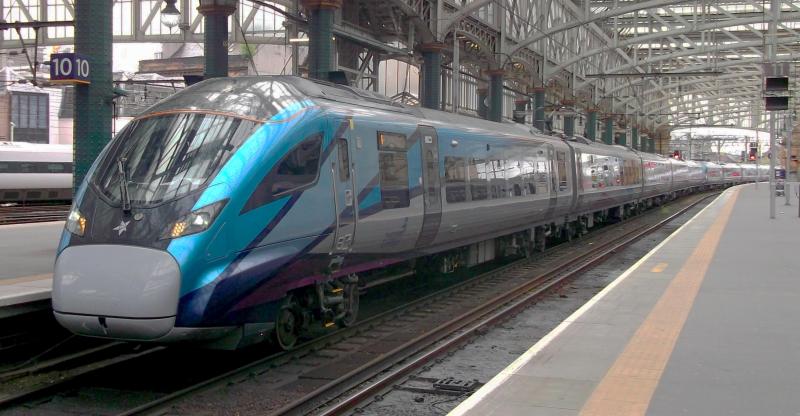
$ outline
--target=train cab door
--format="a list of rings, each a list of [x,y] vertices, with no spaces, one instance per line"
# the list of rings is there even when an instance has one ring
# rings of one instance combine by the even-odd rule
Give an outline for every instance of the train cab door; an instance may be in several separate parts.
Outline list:
[[[355,187],[355,171],[351,159],[350,144],[348,138],[337,138],[334,153],[335,160],[331,165],[331,171],[333,187],[335,214],[334,237],[331,252],[340,254],[350,252],[353,243],[356,225],[358,207],[355,201],[354,191]]]
[[[441,221],[442,208],[440,179],[439,169],[438,136],[436,131],[433,127],[420,125],[418,128],[420,136],[422,165],[422,181],[424,208],[424,214],[422,227],[416,245],[417,248],[427,246],[433,242],[438,232]]]

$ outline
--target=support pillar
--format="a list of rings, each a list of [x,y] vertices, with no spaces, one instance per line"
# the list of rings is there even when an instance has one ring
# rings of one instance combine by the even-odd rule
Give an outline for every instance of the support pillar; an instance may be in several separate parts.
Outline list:
[[[575,135],[575,114],[564,115],[564,121],[563,128],[565,137],[571,137]],[[571,111],[575,103],[573,100],[562,100],[562,105]]]
[[[488,88],[478,88],[476,92],[477,92],[477,97],[478,101],[477,110],[479,117],[486,119],[488,116],[488,107],[486,103],[488,95]]]
[[[655,141],[654,138],[650,137],[649,136],[647,140],[647,144],[648,152],[651,153],[656,153]]]
[[[524,124],[525,122],[526,111],[526,107],[529,101],[527,98],[519,98],[514,101],[515,105],[515,112],[513,118],[516,123]]]
[[[112,101],[113,97],[112,74],[112,41],[113,1],[76,0],[75,5],[75,52],[88,58],[91,67],[88,84],[78,84],[75,88],[75,114],[73,130],[74,138],[74,163],[73,190],[75,195],[95,160],[112,136]]]
[[[538,87],[534,89],[534,126],[542,132],[546,131],[545,130],[545,87]]]
[[[640,146],[639,145],[639,130],[637,126],[633,126],[631,130],[631,146],[634,150],[638,150]]]
[[[500,69],[495,69],[487,71],[490,78],[489,89],[489,100],[488,119],[497,122],[502,122],[504,95],[503,86],[504,78],[503,80],[504,70]]]
[[[421,75],[422,81],[420,94],[421,96],[421,105],[426,108],[441,110],[442,82],[442,73],[441,68],[442,56],[442,52],[445,46],[440,43],[421,44],[422,55],[423,59]]]
[[[309,18],[308,31],[309,42],[308,49],[308,77],[314,79],[329,80],[329,72],[334,71],[334,62],[333,27],[335,11],[340,8],[342,4],[342,0],[302,0],[303,5],[308,11]]]
[[[604,125],[604,129],[602,139],[604,143],[610,145],[614,143],[614,129],[613,116],[608,115],[603,119]]]
[[[587,139],[593,141],[597,141],[597,110],[593,108],[587,109],[587,121],[585,131]]]
[[[198,12],[204,16],[204,79],[228,76],[228,49],[229,45],[228,40],[228,17],[235,12],[237,0],[200,0],[200,6],[197,8]]]

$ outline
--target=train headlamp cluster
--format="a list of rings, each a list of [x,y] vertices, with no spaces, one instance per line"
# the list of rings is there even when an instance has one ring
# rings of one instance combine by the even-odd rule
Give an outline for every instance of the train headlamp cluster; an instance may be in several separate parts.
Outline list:
[[[191,212],[169,225],[161,237],[161,239],[172,239],[198,233],[203,231],[210,227],[216,217],[227,202],[227,198],[205,206]]]
[[[87,220],[78,209],[77,207],[73,206],[66,220],[65,227],[69,232],[78,236],[83,236],[86,230]]]

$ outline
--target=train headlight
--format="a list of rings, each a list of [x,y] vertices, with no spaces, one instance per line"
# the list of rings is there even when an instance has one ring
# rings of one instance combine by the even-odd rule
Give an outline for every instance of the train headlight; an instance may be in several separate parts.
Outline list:
[[[205,206],[193,211],[169,225],[162,235],[160,239],[172,239],[201,232],[210,227],[216,217],[227,202],[227,198]]]
[[[65,228],[70,232],[78,236],[83,236],[85,232],[87,223],[87,219],[80,212],[77,207],[73,206],[68,216],[65,224]]]

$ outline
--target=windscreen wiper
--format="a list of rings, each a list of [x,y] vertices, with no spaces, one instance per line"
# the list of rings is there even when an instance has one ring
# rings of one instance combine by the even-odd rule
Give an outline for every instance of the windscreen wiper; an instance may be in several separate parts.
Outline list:
[[[131,211],[130,200],[128,189],[128,182],[127,171],[126,166],[127,158],[123,157],[119,157],[117,163],[119,172],[121,176],[120,185],[120,195],[122,204],[122,208],[123,212],[128,213]]]

